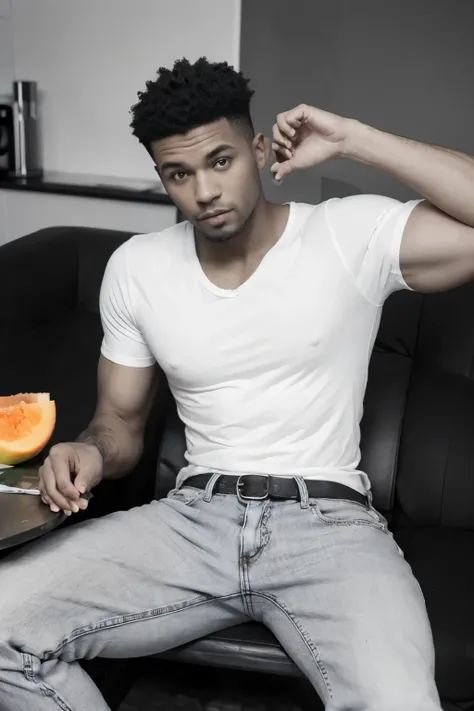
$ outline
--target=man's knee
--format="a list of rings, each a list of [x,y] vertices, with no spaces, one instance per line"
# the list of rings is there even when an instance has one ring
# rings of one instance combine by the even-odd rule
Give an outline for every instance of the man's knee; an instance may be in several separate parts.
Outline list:
[[[28,584],[25,580],[25,574],[18,565],[8,568],[0,563],[0,657],[5,648],[11,645],[20,647],[24,644],[27,645],[29,640],[36,638],[41,634],[41,630],[48,626],[43,616],[44,602],[47,597],[43,577],[43,586],[38,579],[38,585]],[[51,594],[54,589],[50,589]]]

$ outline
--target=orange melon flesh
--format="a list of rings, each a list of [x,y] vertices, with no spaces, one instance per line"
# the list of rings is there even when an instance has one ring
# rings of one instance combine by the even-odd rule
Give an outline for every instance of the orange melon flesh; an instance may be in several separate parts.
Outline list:
[[[10,407],[22,403],[22,402],[26,404],[41,402],[45,401],[49,401],[50,397],[49,393],[21,393],[16,395],[4,396],[0,396],[0,409]]]
[[[47,444],[54,430],[56,419],[56,413],[55,402],[48,399],[28,403],[23,400],[16,404],[0,409],[0,464],[13,465],[26,461],[40,452]],[[9,398],[0,398],[1,403]]]

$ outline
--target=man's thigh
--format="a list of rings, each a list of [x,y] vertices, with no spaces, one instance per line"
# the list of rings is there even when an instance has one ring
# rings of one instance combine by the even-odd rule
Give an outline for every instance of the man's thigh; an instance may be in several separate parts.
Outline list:
[[[261,558],[262,569],[259,583],[272,601],[261,606],[262,619],[274,632],[288,652],[312,681],[331,710],[363,708],[368,711],[383,711],[394,709],[433,711],[441,709],[434,679],[434,652],[431,631],[421,590],[401,552],[386,527],[386,521],[375,512],[352,502],[314,499],[306,510],[298,505],[278,509],[269,518],[270,542]]]
[[[224,536],[218,529],[222,519],[211,511],[219,502],[202,502],[203,492],[188,488],[184,488],[167,499],[66,528],[20,549],[0,562],[0,629],[3,637],[7,627],[16,643],[16,647],[43,660],[58,657],[67,661],[98,656],[140,656],[162,651],[242,620],[239,592],[239,578],[236,563],[238,551],[238,527],[229,522]]]

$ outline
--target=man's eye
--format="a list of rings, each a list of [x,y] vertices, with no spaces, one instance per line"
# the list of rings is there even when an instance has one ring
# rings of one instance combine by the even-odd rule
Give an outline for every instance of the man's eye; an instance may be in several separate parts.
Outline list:
[[[175,173],[171,176],[173,180],[177,182],[182,182],[186,177],[187,175],[188,174],[182,171],[180,171]]]
[[[215,162],[215,167],[217,167],[223,169],[228,167],[230,163],[231,158],[220,158]]]

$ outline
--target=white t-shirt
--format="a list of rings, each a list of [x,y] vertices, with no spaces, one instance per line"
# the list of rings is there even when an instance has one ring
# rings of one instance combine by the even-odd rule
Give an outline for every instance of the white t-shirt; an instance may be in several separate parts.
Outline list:
[[[179,481],[198,473],[266,474],[338,481],[362,492],[371,487],[367,476],[358,469],[360,429],[369,360],[379,324],[383,302],[391,292],[408,287],[401,274],[399,264],[400,245],[407,218],[418,201],[403,203],[381,195],[357,195],[316,205],[291,203],[288,223],[281,238],[265,256],[255,273],[236,290],[223,290],[212,283],[205,275],[196,254],[192,225],[184,222],[158,233],[138,235],[124,243],[111,255],[102,283],[100,304],[104,335],[101,351],[106,358],[124,366],[147,367],[157,361],[166,375],[186,432],[188,466],[180,472]]]

